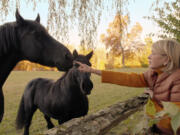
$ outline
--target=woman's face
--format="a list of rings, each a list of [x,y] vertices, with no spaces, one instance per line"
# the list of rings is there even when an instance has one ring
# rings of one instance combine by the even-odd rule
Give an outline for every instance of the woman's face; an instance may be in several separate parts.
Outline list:
[[[165,54],[160,53],[153,48],[152,47],[152,52],[148,57],[149,63],[149,67],[152,69],[158,69],[166,66],[169,60],[168,59],[167,55]]]

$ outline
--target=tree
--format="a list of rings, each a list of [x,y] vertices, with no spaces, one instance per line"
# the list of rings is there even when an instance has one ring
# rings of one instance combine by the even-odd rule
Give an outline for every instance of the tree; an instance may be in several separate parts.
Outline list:
[[[104,42],[106,47],[109,51],[107,54],[107,57],[111,63],[108,64],[113,65],[114,59],[113,57],[116,55],[116,56],[122,54],[122,63],[124,67],[124,48],[121,43],[123,41],[121,41],[123,37],[125,34],[125,32],[127,28],[129,20],[129,17],[127,16],[122,16],[119,14],[117,14],[114,19],[113,22],[112,21],[109,25],[109,28],[107,30],[107,34],[102,34],[101,37],[102,42]],[[112,59],[109,59],[110,58]]]
[[[156,24],[157,23],[162,30],[159,34],[158,36],[162,38],[173,38],[179,41],[180,43],[180,1],[178,0],[176,0],[172,2],[167,2],[165,1],[162,3],[161,4],[159,0],[157,0],[155,4],[154,2],[153,8],[154,7],[153,9],[155,12],[153,16],[149,17],[148,18],[153,20]],[[162,4],[163,6],[163,7],[159,5]]]
[[[71,35],[69,35],[69,31],[76,30],[80,38],[81,39],[80,44],[86,47],[95,48],[95,44],[97,40],[97,28],[103,16],[103,13],[108,11],[109,15],[111,15],[115,12],[119,11],[124,6],[128,3],[126,0],[121,0],[107,1],[109,2],[102,0],[67,0],[32,0],[1,0],[0,3],[0,12],[1,18],[5,17],[10,11],[14,12],[14,7],[20,7],[22,3],[22,1],[28,4],[30,3],[34,5],[33,9],[36,9],[36,7],[40,2],[44,2],[48,3],[49,8],[48,9],[48,20],[47,27],[50,33],[55,36],[59,40],[68,42]]]
[[[151,49],[152,47],[153,41],[151,37],[146,37],[144,40],[145,44],[144,48],[140,51],[139,56],[139,61],[142,67],[148,67],[149,61],[148,62],[148,57],[151,53]]]
[[[132,56],[138,49],[142,48],[142,45],[140,37],[142,30],[142,28],[140,24],[138,23],[135,24],[130,31],[129,33],[127,30],[127,28],[129,23],[129,19],[128,15],[124,16],[122,16],[119,14],[117,14],[114,19],[113,22],[110,23],[106,34],[102,34],[101,37],[102,42],[105,43],[106,48],[109,50],[107,54],[107,59],[109,59],[109,64],[112,65],[113,65],[114,60],[114,56],[122,56],[122,65],[125,66],[125,57],[129,57],[130,55]]]

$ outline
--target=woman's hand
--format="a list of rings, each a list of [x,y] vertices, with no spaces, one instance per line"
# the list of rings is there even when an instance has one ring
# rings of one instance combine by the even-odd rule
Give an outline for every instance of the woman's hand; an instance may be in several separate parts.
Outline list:
[[[152,99],[153,96],[153,91],[149,89],[147,89],[143,92],[146,94],[149,94]]]
[[[80,62],[76,61],[73,61],[81,66],[78,67],[78,68],[80,71],[87,72],[92,72],[92,68],[89,66]]]
[[[99,75],[100,77],[102,73],[101,70],[94,69],[87,65],[77,61],[74,61],[74,63],[76,63],[80,65],[78,68],[80,71],[93,73]]]

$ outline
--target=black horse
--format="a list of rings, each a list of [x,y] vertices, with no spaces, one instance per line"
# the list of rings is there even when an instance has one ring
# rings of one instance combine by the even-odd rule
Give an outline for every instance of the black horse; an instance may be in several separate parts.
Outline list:
[[[39,14],[35,20],[36,21],[30,20],[26,20],[21,17],[17,9],[16,12],[16,22],[7,23],[1,26],[0,27],[0,63],[1,61],[0,68],[0,123],[2,119],[4,112],[4,98],[2,89],[3,85],[11,71],[18,62],[22,60],[27,60],[48,66],[55,67],[62,71],[66,71],[70,68],[72,67],[73,59],[72,55],[68,49],[63,45],[49,35],[45,28],[40,24],[40,18]]]
[[[31,123],[32,117],[37,108],[41,110],[40,111],[44,113],[44,117],[46,120],[48,129],[53,128],[54,126],[50,119],[51,117],[58,120],[58,123],[61,124],[73,118],[75,118],[86,115],[88,111],[88,100],[87,96],[91,91],[93,87],[93,82],[89,79],[91,74],[86,72],[82,72],[77,69],[79,65],[75,64],[74,66],[59,79],[55,82],[52,80],[40,78],[35,79],[30,82],[26,87],[22,98],[20,104],[19,109],[16,120],[16,125],[17,129],[22,129],[24,126],[24,135],[29,135],[29,128]],[[92,56],[93,52],[92,52],[85,56],[81,55],[80,55],[75,51],[74,50],[73,55],[75,60],[86,64],[90,66],[91,66],[89,60]]]

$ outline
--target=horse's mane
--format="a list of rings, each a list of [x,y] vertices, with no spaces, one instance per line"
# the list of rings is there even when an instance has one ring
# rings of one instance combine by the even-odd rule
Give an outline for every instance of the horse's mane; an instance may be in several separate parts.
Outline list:
[[[73,71],[72,67],[71,69],[70,69],[63,74],[57,81],[58,83],[62,83],[62,82],[69,74],[69,73]]]
[[[59,80],[60,82],[62,80],[67,76],[68,72],[65,72],[61,77]]]
[[[15,27],[16,23],[14,22],[15,23],[11,22],[13,23],[7,23],[3,25],[0,26],[0,56],[4,55],[5,54],[11,50],[11,49],[15,49],[17,46],[17,39]]]

